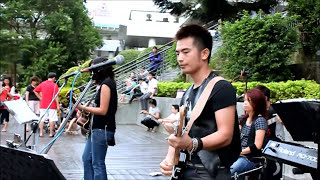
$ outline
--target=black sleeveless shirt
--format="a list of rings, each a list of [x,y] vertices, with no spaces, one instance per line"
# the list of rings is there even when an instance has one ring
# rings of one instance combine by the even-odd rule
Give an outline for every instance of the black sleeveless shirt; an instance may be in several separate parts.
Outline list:
[[[112,131],[114,132],[116,128],[115,117],[115,116],[117,109],[117,102],[118,97],[117,96],[116,85],[115,80],[108,78],[106,78],[101,84],[100,82],[100,87],[99,89],[96,97],[95,100],[96,107],[100,107],[100,101],[101,87],[102,85],[106,85],[110,88],[111,92],[111,94],[108,111],[107,111],[106,115],[94,115],[93,120],[92,129],[105,129],[105,126],[107,130]]]

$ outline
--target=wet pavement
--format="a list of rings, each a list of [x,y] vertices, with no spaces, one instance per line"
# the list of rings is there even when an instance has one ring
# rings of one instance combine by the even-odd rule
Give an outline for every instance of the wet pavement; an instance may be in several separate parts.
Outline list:
[[[166,135],[158,132],[154,133],[148,132],[144,128],[137,125],[117,125],[116,137],[116,146],[110,147],[108,149],[106,160],[107,172],[109,180],[163,180],[168,179],[168,177],[162,176],[150,176],[149,173],[155,172],[159,172],[159,164],[166,154],[167,147],[167,143],[165,139]],[[83,167],[81,158],[86,140],[81,134],[75,135],[65,134],[64,132],[56,141],[48,152],[49,157],[54,160],[55,164],[65,177],[67,180],[79,180],[83,179]],[[7,132],[0,132],[0,144],[4,145],[6,140],[13,140],[13,134],[18,132],[23,138],[23,125],[19,125],[15,120],[10,120]],[[37,148],[38,153],[53,138],[49,138],[49,134],[44,134],[44,137],[39,138]],[[28,145],[32,144],[32,140],[28,141]]]

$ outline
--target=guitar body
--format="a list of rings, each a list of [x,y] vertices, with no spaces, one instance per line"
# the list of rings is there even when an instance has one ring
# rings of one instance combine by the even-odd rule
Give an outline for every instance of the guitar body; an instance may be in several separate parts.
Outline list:
[[[89,115],[81,115],[81,117],[77,119],[76,123],[81,127],[81,134],[85,136],[87,135],[90,127],[90,120]]]
[[[171,180],[182,180],[183,178],[183,173],[185,169],[186,165],[185,164],[188,157],[188,154],[186,152],[182,151],[180,152],[179,153],[179,159],[178,164],[173,167],[173,171],[171,176],[170,179]]]
[[[173,167],[172,174],[170,178],[170,180],[179,180],[183,179],[183,172],[185,168],[185,164],[187,159],[187,154],[186,152],[175,149],[174,165]],[[184,126],[185,118],[185,107],[184,105],[180,107],[180,120],[175,132],[175,134],[177,137],[181,137],[182,135],[182,131]]]

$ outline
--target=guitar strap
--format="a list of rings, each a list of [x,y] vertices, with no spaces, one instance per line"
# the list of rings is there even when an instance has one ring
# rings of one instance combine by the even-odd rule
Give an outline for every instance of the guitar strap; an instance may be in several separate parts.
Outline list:
[[[209,97],[216,83],[221,80],[224,80],[224,78],[220,76],[215,76],[217,77],[212,78],[206,86],[202,93],[201,94],[197,102],[192,111],[190,119],[187,124],[185,128],[184,129],[183,134],[186,133],[188,134],[195,120],[199,117],[203,110],[205,105],[206,104]]]

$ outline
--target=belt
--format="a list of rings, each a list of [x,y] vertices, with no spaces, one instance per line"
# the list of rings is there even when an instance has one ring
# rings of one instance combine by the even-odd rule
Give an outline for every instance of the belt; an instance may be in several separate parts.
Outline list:
[[[205,168],[203,164],[198,164],[192,163],[188,161],[187,163],[186,161],[186,166],[189,167],[202,169],[206,169]],[[218,169],[223,169],[226,167],[222,166],[219,166]]]

